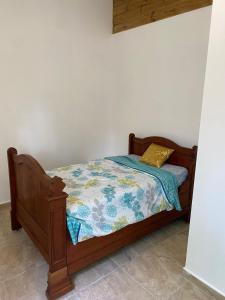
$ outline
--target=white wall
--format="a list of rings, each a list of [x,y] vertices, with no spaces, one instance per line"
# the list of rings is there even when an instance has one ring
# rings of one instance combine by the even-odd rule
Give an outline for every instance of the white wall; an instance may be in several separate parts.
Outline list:
[[[225,186],[224,181],[225,159],[225,87],[224,79],[225,75],[225,5],[224,0],[214,0],[207,66],[200,131],[199,148],[195,186],[189,239],[186,266],[186,270],[205,282],[220,292],[225,296]]]
[[[114,146],[116,150],[122,153],[127,149],[127,134],[132,131],[140,136],[153,135],[159,135],[171,138],[180,143],[187,146],[192,146],[197,143],[199,129],[202,98],[209,32],[211,7],[197,10],[143,26],[114,35],[115,51],[117,62],[117,74],[115,104],[116,115],[114,125]]]
[[[108,119],[109,111],[112,100],[112,74],[110,66],[109,53],[112,25],[112,6],[111,1],[99,0],[65,0],[0,0],[0,101],[1,105],[0,116],[0,202],[9,201],[6,155],[6,151],[9,146],[15,146],[20,151],[29,152],[38,158],[46,168],[103,156],[109,153],[109,130],[110,125]]]
[[[156,134],[170,137],[183,144],[191,145],[197,142],[199,123],[210,17],[211,8],[205,8],[134,29],[112,36],[112,0],[98,0],[0,0],[0,99],[1,103],[0,118],[0,202],[9,201],[9,190],[7,172],[6,151],[9,146],[16,146],[19,151],[28,152],[36,157],[48,169],[53,167],[113,154],[126,153],[128,133],[132,131],[141,136]]]

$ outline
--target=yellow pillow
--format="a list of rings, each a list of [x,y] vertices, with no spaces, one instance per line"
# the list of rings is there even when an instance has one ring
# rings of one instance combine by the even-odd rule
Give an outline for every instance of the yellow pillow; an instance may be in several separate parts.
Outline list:
[[[160,168],[163,164],[170,156],[174,151],[175,150],[165,147],[152,143],[145,152],[141,158],[140,161],[155,167]]]

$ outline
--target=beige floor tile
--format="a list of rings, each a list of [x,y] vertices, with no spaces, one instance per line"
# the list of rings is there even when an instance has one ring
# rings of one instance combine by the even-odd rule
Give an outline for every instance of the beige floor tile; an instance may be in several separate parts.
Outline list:
[[[3,221],[8,223],[10,219],[10,207],[1,206],[0,204],[0,222]]]
[[[45,263],[45,262],[41,255],[34,245],[33,245],[31,241],[24,241],[21,243],[17,242],[13,243],[7,243],[0,247],[0,282],[5,280],[10,279],[19,274],[23,272],[28,268],[32,266],[34,267],[39,266]]]
[[[93,285],[89,286],[88,288],[83,291],[79,293],[80,299],[84,300],[88,299],[99,300],[138,300],[136,299],[143,300],[154,300],[154,297],[134,281],[130,277],[130,276],[121,270],[116,270],[102,280],[97,282]]]
[[[138,241],[133,244],[132,245],[132,250],[134,250],[135,251],[137,255],[142,256],[146,250],[147,250],[153,247],[154,243],[151,238],[145,237]]]
[[[98,280],[102,277],[97,271],[94,266],[89,266],[91,267],[85,268],[86,269],[80,271],[76,274],[73,277],[74,282],[76,291],[80,291],[86,288]]]
[[[101,280],[97,282],[88,287],[84,290],[79,292],[78,295],[80,299],[85,300],[111,300],[122,299],[117,297],[119,296],[115,296],[114,292],[111,291],[108,287],[103,280]],[[70,298],[73,299],[73,296]]]
[[[158,257],[154,255],[144,257],[137,257],[131,262],[127,263],[123,265],[122,269],[129,274],[139,283],[146,289],[150,291],[153,295],[159,299],[167,299],[168,295],[176,291],[178,287],[183,285],[184,281],[182,275],[182,268],[178,265],[173,263],[175,262],[170,259],[165,257]]]
[[[0,207],[0,215],[2,211],[4,214],[4,211],[9,211],[10,209],[10,203],[8,202],[9,203],[1,204]]]
[[[151,250],[154,246],[159,244],[169,238],[172,233],[168,232],[166,227],[151,233],[144,238],[132,244],[132,248],[137,254],[141,256],[142,254],[143,256],[146,251],[151,251]]]
[[[168,232],[166,227],[164,227],[156,231],[151,233],[147,236],[146,235],[146,239],[148,239],[153,243],[157,244],[162,242],[167,239],[167,238],[171,236],[170,235]]]
[[[215,298],[206,294],[202,290],[190,283],[186,283],[183,287],[179,288],[179,289],[177,292],[170,296],[168,300],[215,300]]]
[[[138,255],[136,251],[134,251],[133,246],[128,246],[118,251],[114,254],[111,257],[112,260],[120,266],[128,262],[130,262]]]
[[[170,238],[174,235],[181,232],[184,232],[186,227],[186,223],[182,221],[178,221],[171,224],[148,235],[139,241],[138,241],[133,244],[132,243],[132,248],[139,256],[144,255],[146,251],[151,251],[152,248]]]
[[[195,279],[182,271],[182,267],[185,257],[188,232],[188,225],[181,220],[173,223],[166,227],[146,236],[145,238],[119,251],[110,257],[100,261],[94,265],[80,272],[73,277],[75,281],[76,289],[59,299],[61,300],[90,300],[143,300],[169,300],[188,300],[221,300],[225,298],[218,295]],[[48,267],[41,255],[23,230],[12,232],[10,226],[9,207],[0,207],[0,300],[39,300],[46,299],[45,295]]]
[[[182,220],[178,220],[173,222],[165,227],[166,230],[169,235],[172,236],[174,234],[182,233],[184,232],[188,234],[189,230],[189,224],[183,220],[181,219]]]
[[[22,243],[23,240],[28,240],[28,237],[24,230],[14,231],[11,230],[10,214],[9,207],[4,207],[0,209],[0,246],[5,244],[9,242],[13,242],[13,243],[17,241]]]
[[[29,239],[29,238],[23,229],[22,229],[18,231],[12,231],[9,226],[11,225],[1,225],[0,223],[0,247],[4,245],[9,243],[13,243],[18,242],[22,244],[24,240],[25,241],[28,241]]]
[[[5,287],[3,283],[0,283],[0,300],[5,300],[6,297],[5,292]]]
[[[225,300],[225,297],[215,292],[215,291],[208,287],[200,281],[187,273],[188,272],[183,271],[184,278],[202,290],[207,296],[213,298],[211,299],[221,300]]]
[[[103,259],[97,262],[94,266],[95,269],[98,274],[102,277],[102,276],[106,276],[107,275],[113,271],[117,268],[118,268],[118,266],[114,261],[109,258],[105,258],[107,259]]]
[[[68,296],[68,295],[62,298],[59,298],[59,300],[82,300],[77,293],[73,293],[72,295]]]
[[[78,292],[83,290],[95,282],[106,276],[112,272],[117,268],[118,268],[118,265],[109,258],[98,261],[96,264],[94,264],[89,267],[85,268],[85,269],[80,271],[71,278],[73,279],[75,286],[75,291]],[[77,297],[79,296],[75,295],[73,290],[71,293],[66,296],[73,297]]]
[[[70,300],[68,299],[73,300],[82,300],[78,295],[78,291],[76,289],[75,287],[74,289],[63,296],[62,296],[56,299],[59,300]],[[46,300],[48,298],[44,299]]]
[[[47,265],[43,265],[38,267],[33,268],[29,268],[23,273],[17,276],[12,279],[4,281],[3,286],[3,293],[2,300],[26,300],[30,299],[35,300],[46,300],[45,292],[47,287],[47,273],[48,269]]]
[[[186,256],[187,244],[188,236],[186,232],[182,232],[182,233],[175,234],[168,238],[162,242],[155,245],[151,249],[147,249],[144,253],[143,256],[148,256],[150,252],[150,256],[153,252],[154,253],[158,256],[163,256],[174,259],[174,260],[182,266],[186,265],[185,264]]]

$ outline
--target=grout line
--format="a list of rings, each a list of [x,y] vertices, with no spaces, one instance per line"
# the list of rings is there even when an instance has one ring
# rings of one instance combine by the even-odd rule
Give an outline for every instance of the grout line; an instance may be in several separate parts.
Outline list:
[[[188,283],[189,283],[195,287],[200,290],[207,296],[209,295],[209,293],[213,296],[211,297],[216,297],[215,293],[221,295],[218,293],[214,290],[210,291],[210,287],[209,286],[205,284],[206,286],[205,288],[197,285],[196,283],[191,280],[191,276],[189,279],[187,276],[186,277],[184,272],[182,272],[181,275],[185,282]],[[185,271],[185,267],[175,259],[175,258],[163,255],[157,255],[155,252],[154,256],[155,255],[158,257],[164,257],[172,260],[172,262],[176,265],[180,267]],[[176,293],[179,289],[179,287],[175,292],[170,295],[170,297]],[[203,282],[199,280],[201,284]],[[207,288],[208,292],[207,294],[206,290]],[[186,273],[188,274],[187,270]],[[203,284],[204,286],[204,283]]]
[[[44,261],[43,262],[37,265],[32,264],[28,266],[26,266],[26,269],[23,269],[25,270],[15,275],[13,275],[13,276],[3,280],[0,280],[0,283],[4,283],[3,284],[8,281],[13,280],[29,271],[29,268],[31,268],[35,266],[35,269],[42,267],[42,266],[47,263]],[[47,282],[47,278],[46,276],[46,280]]]
[[[113,270],[106,274],[101,276],[93,282],[88,285],[88,286],[86,287],[91,286],[95,284],[104,279],[113,273],[117,270],[117,268]],[[81,291],[84,289],[79,290]]]
[[[74,291],[70,296],[66,297],[66,299],[64,300],[68,300],[70,299],[75,295],[86,290],[88,288],[92,286],[106,278],[117,270],[118,270],[118,267],[116,268],[107,274],[103,275],[97,279],[86,286],[80,289],[81,290],[76,290],[76,279],[74,279],[75,281],[75,287]],[[80,297],[78,294],[79,298],[80,300]]]
[[[15,275],[4,280],[0,281],[0,283],[4,284],[5,282],[13,280],[22,275],[25,273],[26,273],[27,270],[25,270]]]
[[[119,269],[121,270],[128,275],[128,277],[144,290],[150,295],[154,297],[156,297],[156,295],[155,295],[147,289],[127,272],[123,268],[123,264],[120,265],[113,257],[109,257],[108,259],[115,263],[117,267],[108,273],[99,277],[99,278],[94,281],[78,291],[74,290],[74,293],[67,297],[65,298],[67,299],[71,299],[75,294],[83,291],[89,287],[94,285],[99,282],[103,280]],[[20,276],[28,271],[26,268],[25,270],[20,273],[17,274],[10,278],[8,278],[2,281],[0,281],[1,283],[5,283],[7,281],[12,280]],[[175,264],[184,267],[172,257],[168,257],[164,255],[156,255],[156,253],[153,254],[159,257],[166,257],[170,259],[172,259]],[[135,249],[131,249],[133,253],[143,257],[143,254],[141,254],[137,251]],[[34,266],[37,268],[45,264],[44,260],[43,263],[39,264],[40,265]],[[5,203],[3,203],[5,204],[0,204],[0,208],[9,204]],[[163,242],[172,237],[170,235],[163,240]],[[157,245],[161,243],[161,241],[157,241],[159,242],[153,243],[153,244]],[[180,234],[182,232],[177,232],[173,234],[172,235]],[[185,281],[189,281],[189,280],[184,277]],[[32,263],[31,265],[28,267],[32,267]],[[98,273],[97,269],[96,272]],[[199,288],[198,285],[197,288]]]
[[[132,280],[139,286],[144,290],[148,293],[147,294],[151,295],[151,296],[155,297],[157,295],[155,295],[148,290],[140,283],[134,278],[125,270],[124,270],[122,266],[121,266],[116,262],[117,265],[120,270],[124,272],[124,273],[128,275],[128,277]]]
[[[26,270],[22,271],[22,272],[17,274],[12,277],[8,278],[4,280],[1,280],[0,283],[4,284],[5,282],[15,279],[20,276],[26,272]]]
[[[159,255],[155,252],[153,250],[152,254],[157,257],[160,258],[160,257],[164,257],[171,260],[173,264],[177,265],[177,266],[181,267],[182,270],[183,266],[181,263],[180,263],[174,258],[169,256],[163,255]],[[125,270],[123,270],[128,276],[140,286],[147,292],[153,296],[155,297],[159,297],[156,295],[155,295],[144,287],[142,284],[137,281]],[[177,292],[180,288],[179,286],[172,294],[165,299],[165,300],[168,299]],[[119,265],[116,260],[112,259],[118,266],[122,271],[122,269],[123,265]],[[144,256],[143,254],[139,254],[139,257],[145,257],[147,258],[149,256]],[[156,246],[162,242],[156,242],[154,246]],[[182,232],[177,232],[174,234],[172,235],[177,235],[181,233]],[[181,272],[180,276],[185,279],[185,278]],[[163,242],[170,238],[171,237],[166,237],[166,238]],[[138,252],[133,249],[132,250],[137,253]],[[174,279],[173,282],[176,282]],[[182,233],[184,233],[183,231]]]

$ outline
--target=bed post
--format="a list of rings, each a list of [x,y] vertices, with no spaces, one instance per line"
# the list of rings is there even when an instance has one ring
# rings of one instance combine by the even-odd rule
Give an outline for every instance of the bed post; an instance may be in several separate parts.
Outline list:
[[[22,227],[21,226],[17,219],[16,212],[17,209],[16,206],[17,193],[16,186],[16,177],[14,164],[13,159],[14,156],[17,155],[17,150],[14,148],[9,148],[7,152],[8,160],[9,177],[10,187],[11,206],[11,210],[10,215],[11,213],[11,229],[14,230],[18,230]]]
[[[49,238],[48,242],[49,252],[49,266],[48,281],[48,285],[46,293],[48,299],[54,299],[59,297],[70,291],[75,287],[68,273],[67,258],[67,239],[66,216],[66,199],[68,195],[62,191],[65,185],[60,177],[55,177],[53,183],[53,189],[58,196],[53,198],[49,199]],[[59,191],[61,191],[61,195],[60,196]]]
[[[192,204],[193,194],[194,186],[195,174],[196,166],[197,154],[198,148],[197,146],[193,146],[192,149],[194,154],[193,165],[191,169],[190,187],[189,192],[189,206],[188,213],[182,218],[186,221],[184,222],[190,223],[191,212]]]
[[[128,154],[133,154],[133,141],[135,137],[135,134],[134,133],[130,133],[129,136],[129,141]]]

